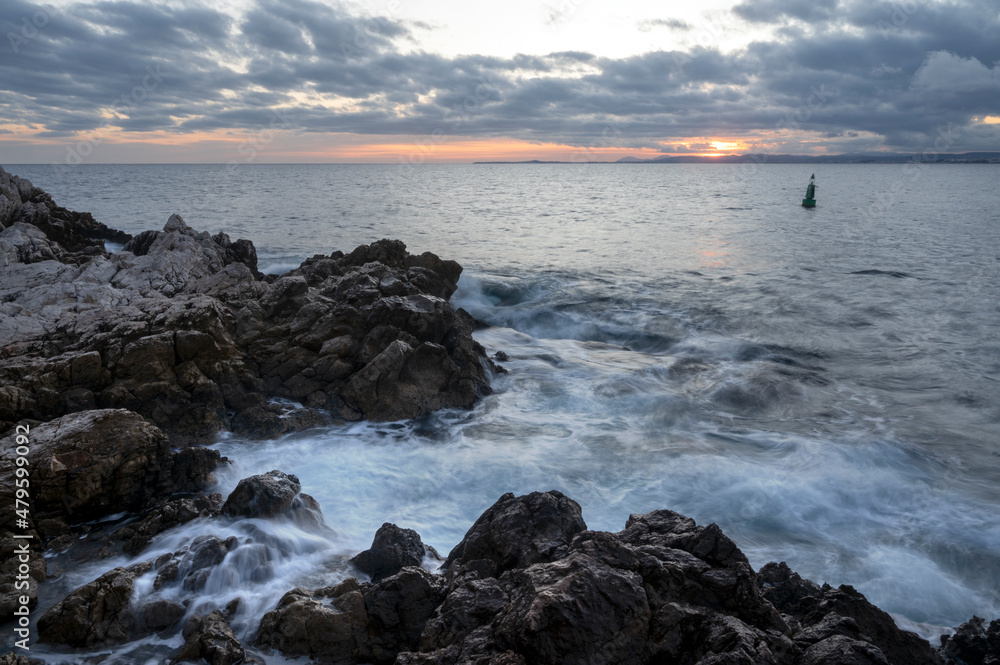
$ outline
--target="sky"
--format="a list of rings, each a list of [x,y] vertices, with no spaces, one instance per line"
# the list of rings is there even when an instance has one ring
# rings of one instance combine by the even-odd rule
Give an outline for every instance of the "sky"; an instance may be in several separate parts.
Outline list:
[[[1000,2],[993,0],[704,0],[698,3],[642,0],[483,0],[477,4],[452,0],[215,0],[61,0],[44,4],[6,0],[0,2],[0,164],[386,162],[411,164],[525,159],[595,161],[673,154],[835,154],[865,152],[955,153],[1000,150]]]

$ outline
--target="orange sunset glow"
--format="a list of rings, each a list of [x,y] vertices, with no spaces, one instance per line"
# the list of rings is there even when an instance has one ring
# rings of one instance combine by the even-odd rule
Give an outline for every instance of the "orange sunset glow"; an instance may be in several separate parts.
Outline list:
[[[180,133],[164,131],[129,132],[110,127],[63,137],[40,137],[37,129],[8,125],[6,133],[0,135],[0,146],[33,144],[41,157],[39,161],[64,162],[68,155],[79,154],[91,163],[130,161],[175,160],[194,162],[289,163],[467,163],[477,161],[509,161],[612,162],[627,156],[645,160],[671,154],[693,154],[703,156],[717,156],[748,150],[748,144],[735,138],[713,139],[703,137],[661,143],[661,148],[647,147],[581,146],[500,138],[483,139],[449,135],[422,137],[371,136],[341,133],[301,133],[278,128],[253,131],[221,130]]]

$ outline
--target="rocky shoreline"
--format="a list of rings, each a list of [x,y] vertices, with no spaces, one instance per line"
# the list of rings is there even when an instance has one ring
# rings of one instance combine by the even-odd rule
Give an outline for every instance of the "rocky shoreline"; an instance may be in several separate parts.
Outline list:
[[[140,414],[165,431],[175,443],[205,442],[226,428],[243,436],[266,437],[331,420],[393,420],[418,417],[438,408],[469,407],[489,390],[488,361],[471,335],[473,318],[448,304],[463,269],[430,253],[410,255],[400,241],[382,240],[345,254],[318,255],[281,277],[260,275],[253,243],[193,230],[175,214],[160,231],[146,231],[133,238],[94,222],[89,215],[65,214],[44,191],[0,169],[0,340],[0,433],[22,420],[45,421],[65,414],[96,408],[124,408]],[[304,405],[293,413],[269,401],[275,397]],[[122,252],[108,254],[102,241],[127,241]]]
[[[83,653],[157,636],[172,643],[171,662],[259,663],[272,651],[325,663],[471,664],[600,663],[782,664],[957,663],[1000,665],[1000,622],[974,618],[937,649],[895,623],[850,586],[818,586],[774,562],[755,572],[739,548],[718,529],[665,510],[631,517],[621,533],[588,531],[577,503],[555,491],[499,498],[444,560],[411,530],[383,524],[369,550],[335,564],[352,574],[335,586],[290,590],[254,626],[241,599],[195,612],[188,597],[204,588],[227,560],[266,552],[256,565],[266,575],[268,548],[292,556],[258,527],[260,520],[287,523],[318,537],[331,533],[317,504],[294,477],[277,470],[242,480],[229,497],[207,493],[224,458],[202,445],[226,430],[246,438],[273,438],[292,431],[335,422],[416,418],[441,408],[468,408],[490,391],[490,374],[501,371],[471,335],[478,322],[449,303],[463,268],[429,253],[410,255],[400,241],[382,240],[344,254],[317,255],[282,277],[261,275],[252,241],[196,232],[175,214],[161,230],[130,236],[56,205],[48,194],[0,168],[0,501],[14,505],[18,464],[16,425],[31,431],[26,464],[31,510],[27,528],[8,510],[1,521],[0,610],[10,620],[25,590],[15,588],[17,534],[30,533],[29,592],[40,642]],[[131,559],[46,607],[37,607],[39,586],[61,571],[48,570],[44,554],[87,546],[95,559],[125,555]],[[239,536],[200,535],[171,552],[147,555],[156,536],[198,518],[210,524],[245,527]],[[12,649],[0,663],[28,663],[27,652]],[[108,253],[104,241],[124,244],[121,252]]]

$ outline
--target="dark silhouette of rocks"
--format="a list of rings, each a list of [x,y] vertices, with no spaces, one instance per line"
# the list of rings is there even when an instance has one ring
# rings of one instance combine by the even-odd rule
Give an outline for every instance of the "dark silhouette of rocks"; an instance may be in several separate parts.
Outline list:
[[[439,575],[419,567],[427,551],[417,533],[386,523],[360,559],[373,578],[369,583],[350,578],[332,587],[289,590],[261,621],[252,642],[258,649],[340,665],[370,663],[399,665],[637,663],[820,665],[996,665],[1000,623],[974,618],[936,650],[917,635],[899,629],[892,619],[851,587],[820,586],[795,574],[784,563],[771,563],[755,573],[740,549],[715,525],[699,526],[691,519],[665,509],[631,517],[618,533],[588,531],[576,503],[556,491],[503,496],[478,519],[460,544],[452,550]],[[134,584],[139,575],[155,575],[154,591],[171,585],[194,593],[241,542],[203,534],[175,553],[112,570],[69,594],[38,619],[43,641],[88,648],[124,643],[156,632],[162,636],[180,632],[185,609],[175,601],[134,596]],[[190,619],[183,626],[184,646],[171,661],[234,663],[249,656],[227,623],[237,603]],[[214,516],[218,519],[287,519],[301,488],[295,478],[277,471],[244,480],[225,504],[257,507]]]
[[[31,184],[29,180],[9,174],[0,167],[0,266],[5,266],[14,254],[19,254],[18,261],[31,262],[53,259],[83,262],[96,255],[106,255],[104,241],[124,243],[132,239],[129,234],[110,228],[98,222],[88,213],[73,212],[56,205],[49,194]],[[21,254],[26,246],[20,240],[12,242],[12,237],[18,237],[25,233],[33,234],[36,228],[42,236],[35,235],[36,239],[44,238],[38,253],[32,252]]]
[[[889,663],[932,662],[935,656],[926,641],[912,633],[898,630],[890,616],[867,601],[864,596],[852,587],[844,584],[836,589],[828,585],[821,586],[801,578],[784,564],[768,563],[758,574],[758,582],[763,594],[790,622],[796,644],[806,653],[851,652],[856,659],[870,650],[862,642],[875,644]],[[871,659],[856,662],[880,662],[873,656],[865,656]],[[833,637],[839,637],[835,642],[824,644]]]
[[[943,655],[951,662],[969,665],[1000,665],[1000,619],[995,619],[987,625],[983,618],[974,615],[972,619],[958,627],[952,636],[945,635],[941,637]]]

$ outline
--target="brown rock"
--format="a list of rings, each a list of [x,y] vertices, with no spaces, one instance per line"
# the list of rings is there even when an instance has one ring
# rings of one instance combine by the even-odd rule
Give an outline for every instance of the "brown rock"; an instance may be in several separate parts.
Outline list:
[[[290,512],[303,505],[300,496],[301,486],[297,477],[277,470],[273,470],[265,474],[256,475],[241,480],[222,506],[222,513],[230,517],[271,517]]]
[[[371,548],[360,553],[350,560],[360,570],[371,577],[373,583],[396,574],[403,568],[408,566],[421,567],[425,555],[437,556],[436,551],[424,545],[418,533],[410,529],[403,529],[391,523],[384,523],[376,533]]]
[[[235,665],[245,662],[246,654],[242,645],[232,631],[223,612],[215,611],[203,616],[194,616],[186,624],[183,633],[186,643],[172,658],[170,662],[204,662],[210,665]]]
[[[145,562],[125,567],[118,567],[74,591],[43,614],[38,621],[39,641],[78,647],[92,647],[124,643],[133,637],[136,627],[130,606],[135,578],[150,570],[152,566],[151,562]]]
[[[80,522],[99,518],[119,511],[144,509],[174,491],[195,491],[210,481],[211,472],[221,459],[216,451],[202,449],[171,452],[169,442],[164,434],[137,414],[123,410],[95,410],[65,416],[30,428],[29,474],[33,519],[39,524],[47,520]],[[14,436],[0,440],[0,455],[4,492],[13,492]],[[59,534],[42,531],[42,538],[48,538]]]

